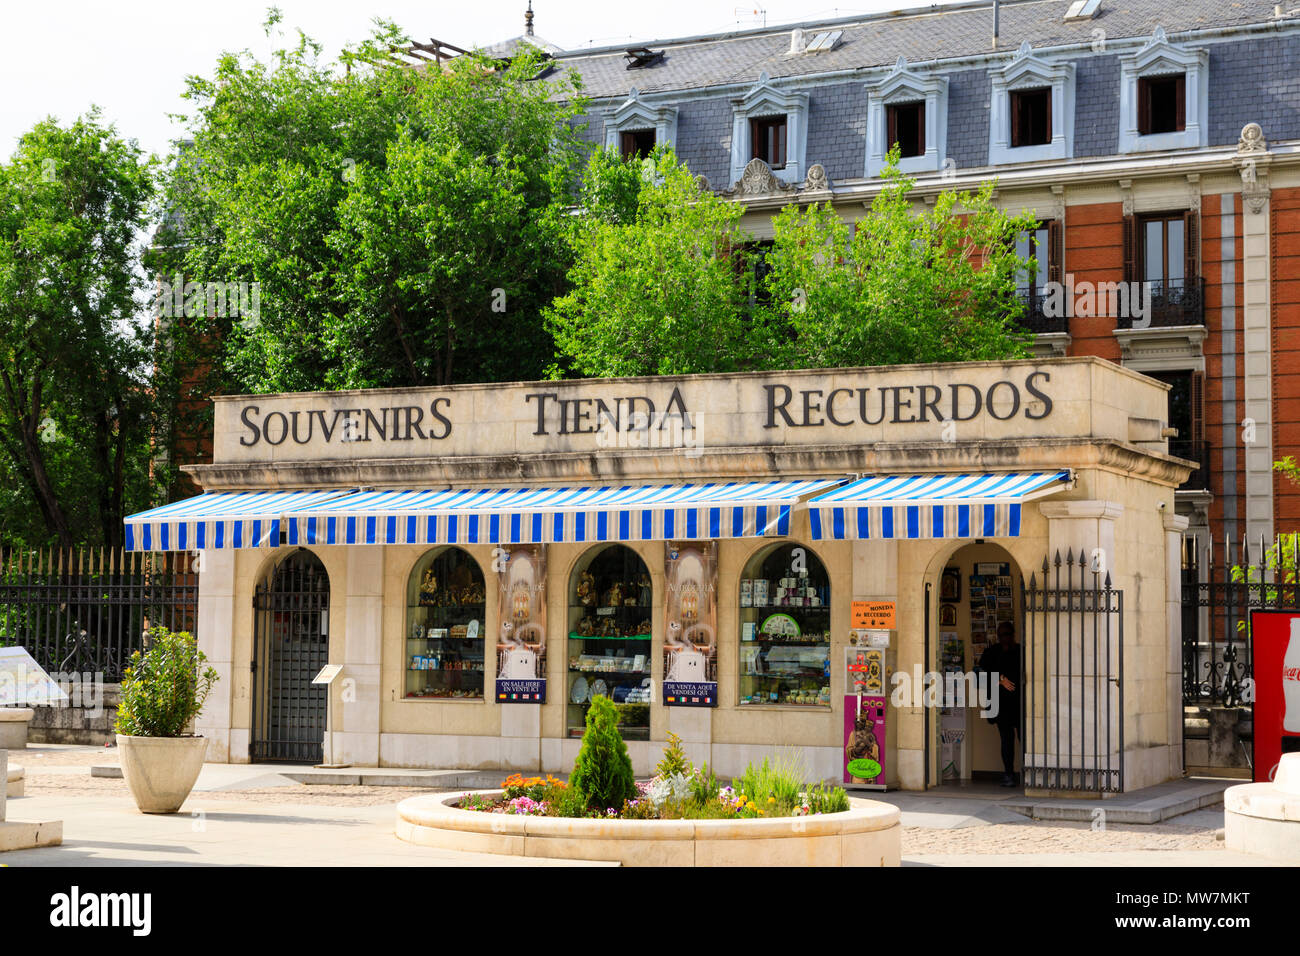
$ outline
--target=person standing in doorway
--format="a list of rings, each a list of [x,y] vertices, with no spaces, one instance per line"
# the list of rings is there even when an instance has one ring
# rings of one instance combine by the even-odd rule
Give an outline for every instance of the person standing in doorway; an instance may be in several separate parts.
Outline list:
[[[1005,787],[1015,786],[1015,751],[1017,734],[1021,734],[1020,686],[1022,681],[1021,658],[1021,646],[1015,642],[1014,626],[1009,622],[1002,622],[997,629],[998,643],[987,649],[982,656],[978,665],[980,670],[998,676],[997,698],[998,706],[996,716],[990,720],[996,725],[1000,737],[1001,755],[1004,770],[1001,785]]]

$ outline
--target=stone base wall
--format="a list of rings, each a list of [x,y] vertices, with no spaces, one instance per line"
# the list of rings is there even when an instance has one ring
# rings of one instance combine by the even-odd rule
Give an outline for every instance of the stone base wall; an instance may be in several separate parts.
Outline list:
[[[30,724],[28,738],[30,743],[46,743],[100,745],[115,741],[114,724],[120,699],[120,684],[108,684],[103,686],[101,700],[94,706],[35,707],[35,717]]]

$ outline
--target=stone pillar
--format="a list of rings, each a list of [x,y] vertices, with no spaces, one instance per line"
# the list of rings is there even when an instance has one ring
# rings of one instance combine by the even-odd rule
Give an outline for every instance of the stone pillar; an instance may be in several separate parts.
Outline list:
[[[1182,740],[1184,715],[1182,705],[1183,651],[1182,618],[1181,557],[1182,537],[1189,524],[1188,517],[1172,514],[1167,509],[1163,516],[1166,570],[1165,607],[1167,631],[1167,649],[1166,699],[1169,754],[1169,778],[1181,777],[1184,770]]]
[[[330,662],[344,665],[342,675],[331,687],[331,713],[334,762],[357,766],[379,766],[380,669],[382,646],[382,622],[385,548],[381,546],[349,546],[346,550],[347,567],[342,610],[343,632],[330,634]],[[325,759],[329,761],[331,753],[328,740],[325,749]],[[331,614],[332,627],[339,615]]]
[[[195,722],[195,732],[209,740],[206,760],[213,762],[245,763],[249,761],[248,730],[232,734],[232,714],[236,685],[233,661],[236,551],[223,549],[202,551],[199,558],[199,590],[197,624],[198,647],[219,676]]]
[[[1242,180],[1242,246],[1243,410],[1242,440],[1245,447],[1246,540],[1272,540],[1274,535],[1273,494],[1274,486],[1271,405],[1272,364],[1271,349],[1271,278],[1270,191],[1268,170],[1271,158],[1259,124],[1249,123],[1243,128],[1234,161]]]

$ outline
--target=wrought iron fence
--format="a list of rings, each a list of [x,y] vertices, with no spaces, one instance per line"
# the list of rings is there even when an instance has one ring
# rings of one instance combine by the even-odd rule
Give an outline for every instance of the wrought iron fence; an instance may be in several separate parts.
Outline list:
[[[1146,327],[1157,328],[1204,325],[1204,278],[1194,277],[1189,279],[1144,283],[1149,314],[1146,318]],[[1118,329],[1131,329],[1134,324],[1134,315],[1120,315],[1117,320]]]
[[[1243,540],[1235,546],[1228,537],[1217,543],[1212,539],[1188,536],[1183,539],[1182,579],[1183,696],[1185,705],[1210,705],[1237,706],[1245,703],[1246,680],[1253,677],[1249,617],[1251,609],[1300,607],[1300,581],[1297,577],[1297,560],[1300,556],[1300,535],[1280,535],[1270,544],[1261,539],[1254,547]]]
[[[133,651],[142,648],[148,628],[159,625],[194,632],[197,625],[198,576],[187,553],[129,553],[119,549],[30,549],[0,546],[0,646],[23,646],[43,668],[52,673],[101,674],[104,682],[118,683]]]

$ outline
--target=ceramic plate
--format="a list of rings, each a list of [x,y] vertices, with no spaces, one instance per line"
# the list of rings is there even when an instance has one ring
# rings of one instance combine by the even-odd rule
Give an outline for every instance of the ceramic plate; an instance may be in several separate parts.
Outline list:
[[[591,691],[591,696],[606,695],[607,697],[607,685],[603,679],[597,679],[592,686]]]
[[[588,683],[585,677],[579,676],[573,685],[570,696],[573,703],[582,703],[588,698],[589,692]]]

